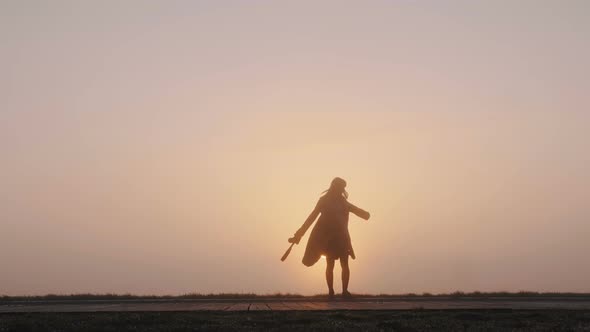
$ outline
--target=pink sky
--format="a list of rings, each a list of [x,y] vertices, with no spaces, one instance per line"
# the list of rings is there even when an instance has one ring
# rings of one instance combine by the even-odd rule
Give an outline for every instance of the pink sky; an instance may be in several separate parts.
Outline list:
[[[350,200],[373,214],[369,223],[352,217],[350,229],[358,259],[351,263],[351,292],[380,293],[523,290],[588,292],[590,239],[590,96],[589,1],[430,1],[99,1],[3,1],[0,5],[0,248],[0,294],[99,293],[177,294],[191,292],[291,292],[309,294],[325,292],[322,264],[306,269],[300,262],[304,247],[296,247],[285,264],[278,261],[293,235],[335,175],[349,181]]]

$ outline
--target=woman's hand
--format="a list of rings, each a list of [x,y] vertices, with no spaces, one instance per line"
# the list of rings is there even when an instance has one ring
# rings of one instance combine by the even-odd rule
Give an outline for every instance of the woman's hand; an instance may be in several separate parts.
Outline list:
[[[369,220],[370,218],[370,213],[362,209],[357,207],[354,205],[350,203],[348,203],[349,209],[349,211],[356,215],[357,216],[365,220]]]
[[[298,237],[297,234],[293,237],[288,239],[288,242],[291,243],[299,244],[299,243],[301,239],[301,237]]]
[[[356,212],[355,214],[361,218],[365,220],[369,220],[370,218],[370,213],[361,209],[357,209],[359,210],[354,212]]]

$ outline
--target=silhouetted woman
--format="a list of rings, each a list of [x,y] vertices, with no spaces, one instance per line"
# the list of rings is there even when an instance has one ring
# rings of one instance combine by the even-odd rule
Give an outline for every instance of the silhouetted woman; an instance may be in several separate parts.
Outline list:
[[[314,265],[322,255],[327,258],[326,279],[330,297],[334,297],[333,280],[333,271],[336,260],[340,260],[342,271],[342,297],[350,297],[348,286],[350,275],[348,260],[349,256],[355,259],[348,228],[349,213],[351,212],[367,221],[370,217],[369,213],[355,206],[347,201],[348,195],[346,191],[346,181],[340,178],[335,178],[332,182],[330,187],[319,200],[315,208],[301,227],[288,242],[298,243],[309,228],[320,214],[322,214],[311,232],[302,262],[308,267]]]

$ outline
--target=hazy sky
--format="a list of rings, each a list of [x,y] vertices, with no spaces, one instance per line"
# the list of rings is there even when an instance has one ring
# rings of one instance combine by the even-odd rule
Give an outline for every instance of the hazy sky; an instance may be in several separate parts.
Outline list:
[[[590,1],[491,0],[481,1],[47,1],[0,1],[0,294],[105,293],[174,294],[192,292],[292,292],[310,294],[325,292],[323,261],[309,269],[300,264],[305,245],[298,245],[284,264],[279,260],[293,235],[335,175],[349,180],[350,201],[373,213],[370,222],[351,217],[350,229],[357,257],[351,264],[351,292],[376,293],[523,290],[552,291],[590,291],[590,200]]]

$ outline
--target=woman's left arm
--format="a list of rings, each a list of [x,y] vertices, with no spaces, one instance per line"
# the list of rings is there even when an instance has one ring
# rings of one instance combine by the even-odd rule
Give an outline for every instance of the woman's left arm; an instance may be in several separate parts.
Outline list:
[[[304,223],[295,234],[293,238],[289,239],[289,242],[292,242],[298,244],[303,236],[309,228],[314,222],[317,218],[321,212],[321,208],[322,200],[321,198],[316,205],[316,206]]]
[[[348,203],[349,209],[349,211],[356,215],[357,216],[365,220],[369,220],[370,218],[370,213],[362,209],[357,207],[354,205],[350,203]]]

